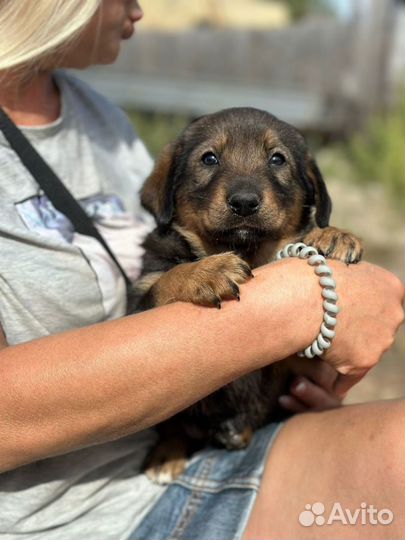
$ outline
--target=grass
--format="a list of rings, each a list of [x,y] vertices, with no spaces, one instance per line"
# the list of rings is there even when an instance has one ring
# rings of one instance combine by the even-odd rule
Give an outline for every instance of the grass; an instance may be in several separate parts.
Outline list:
[[[343,151],[352,167],[354,180],[361,183],[378,182],[384,184],[387,190],[399,204],[403,204],[405,196],[405,93],[402,92],[401,98],[393,109],[387,113],[378,115],[370,119],[363,132],[353,135],[343,147]]]
[[[134,125],[137,132],[151,153],[153,157],[157,156],[165,144],[175,139],[191,119],[184,115],[173,115],[158,113],[147,113],[135,111],[126,111]]]

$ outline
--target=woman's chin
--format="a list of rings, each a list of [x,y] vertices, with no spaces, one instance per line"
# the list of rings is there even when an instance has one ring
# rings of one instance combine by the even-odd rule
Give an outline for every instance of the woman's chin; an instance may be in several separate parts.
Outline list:
[[[126,26],[123,32],[122,37],[123,40],[127,40],[131,38],[135,31],[135,27],[133,25],[129,25],[127,28]]]

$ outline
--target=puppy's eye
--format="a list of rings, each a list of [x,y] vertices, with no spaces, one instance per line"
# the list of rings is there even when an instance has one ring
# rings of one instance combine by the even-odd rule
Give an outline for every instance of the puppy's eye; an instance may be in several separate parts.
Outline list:
[[[211,166],[220,164],[219,163],[219,161],[215,154],[211,152],[208,152],[204,154],[201,159],[204,165]]]
[[[270,157],[269,162],[269,164],[279,166],[283,165],[286,161],[285,157],[280,153],[275,153]]]

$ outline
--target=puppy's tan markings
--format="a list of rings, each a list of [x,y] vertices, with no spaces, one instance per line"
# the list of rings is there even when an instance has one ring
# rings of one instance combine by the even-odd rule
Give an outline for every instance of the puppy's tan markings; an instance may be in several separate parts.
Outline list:
[[[177,201],[176,208],[176,220],[182,231],[187,231],[187,234],[193,234],[199,237],[199,243],[201,243],[200,233],[201,225],[201,219],[196,208],[189,202],[184,202],[181,200]],[[205,250],[202,244],[201,247]],[[193,242],[191,245],[193,246]]]
[[[156,283],[163,274],[163,272],[153,272],[146,275],[137,281],[136,282],[135,288],[138,293],[147,293],[152,286]]]
[[[194,254],[199,258],[203,258],[207,256],[207,253],[201,240],[199,236],[193,232],[187,229],[176,224],[173,224],[172,228],[174,229],[188,242],[192,249]]]
[[[252,426],[246,426],[242,432],[238,434],[238,447],[241,448],[246,448],[249,444],[253,436],[253,431],[251,427]]]
[[[181,475],[185,468],[187,463],[188,449],[187,439],[179,435],[172,435],[167,438],[160,441],[152,451],[144,465],[144,471],[149,479],[159,484],[165,484],[169,483]]]
[[[157,305],[163,305],[177,301],[190,302],[200,305],[221,307],[221,300],[234,298],[239,299],[239,289],[238,284],[244,283],[252,276],[250,268],[243,259],[231,252],[227,252],[222,254],[212,255],[196,262],[180,264],[163,274],[153,287],[153,294]]]
[[[200,195],[196,198],[191,200],[181,194],[178,198],[176,210],[176,219],[180,226],[182,231],[187,231],[187,234],[193,233],[201,249],[205,252],[205,256],[215,254],[221,250],[215,248],[215,244],[210,231],[214,225],[216,229],[227,228],[225,211],[227,207],[226,198],[226,185],[220,184],[215,191],[209,195]],[[203,212],[201,209],[201,196],[208,203],[207,207]],[[193,239],[190,243],[193,247],[195,243]]]
[[[316,248],[325,256],[332,259],[340,260],[348,264],[356,263],[360,261],[362,254],[362,245],[360,239],[351,233],[343,231],[334,227],[327,227],[325,228],[315,228],[303,238],[303,242]]]

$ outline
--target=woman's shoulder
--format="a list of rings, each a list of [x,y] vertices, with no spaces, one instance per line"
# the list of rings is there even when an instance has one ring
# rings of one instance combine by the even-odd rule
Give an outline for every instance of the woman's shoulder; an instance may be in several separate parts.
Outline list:
[[[108,131],[114,132],[114,138],[118,134],[126,139],[127,143],[132,144],[137,139],[137,135],[132,125],[123,111],[118,107],[84,81],[74,74],[68,71],[62,70],[57,70],[54,75],[56,83],[61,91],[64,109],[64,114],[68,116],[71,114],[77,118],[81,118],[89,127],[93,126],[95,130],[103,132]]]

